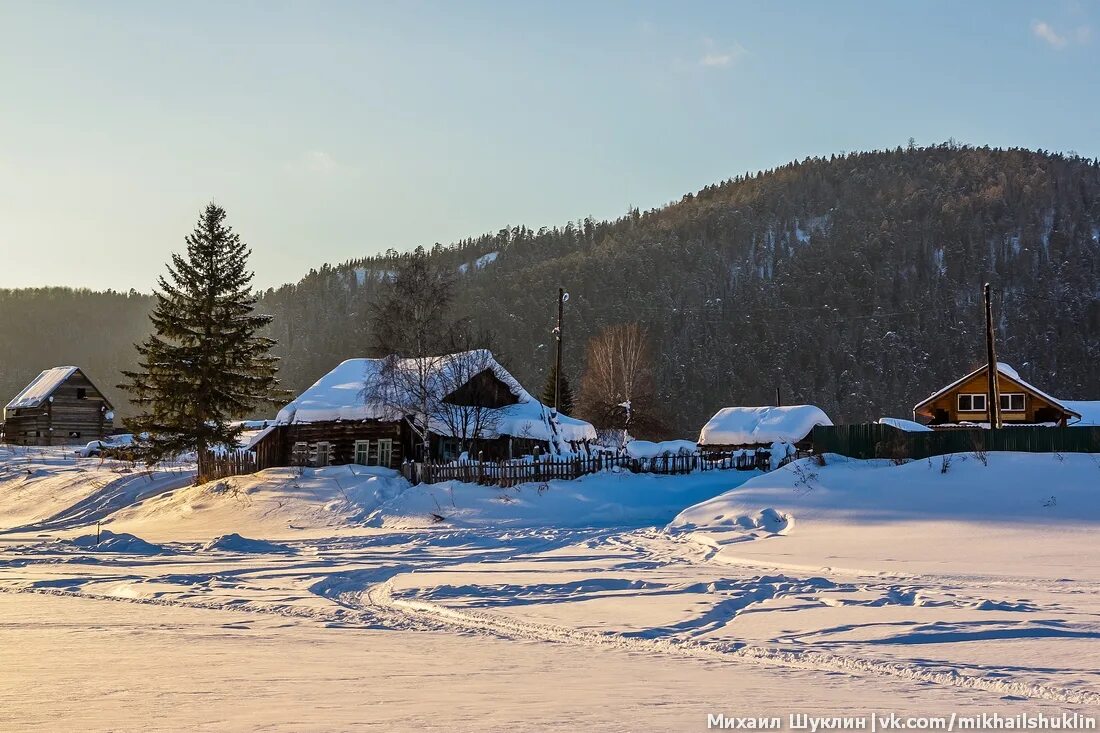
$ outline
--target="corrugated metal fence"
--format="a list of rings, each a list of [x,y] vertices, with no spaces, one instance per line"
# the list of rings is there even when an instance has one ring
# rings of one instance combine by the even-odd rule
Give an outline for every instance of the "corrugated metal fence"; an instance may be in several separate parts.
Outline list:
[[[874,423],[815,427],[812,434],[814,453],[830,452],[854,458],[870,458],[919,459],[951,453],[1009,451],[1048,453],[1100,453],[1100,427],[1066,427],[1022,426],[997,429],[948,429],[929,432],[906,432],[888,425]]]

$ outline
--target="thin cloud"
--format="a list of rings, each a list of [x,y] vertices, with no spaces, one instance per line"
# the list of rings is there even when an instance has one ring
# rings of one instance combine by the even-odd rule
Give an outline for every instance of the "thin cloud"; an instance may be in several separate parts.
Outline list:
[[[336,161],[331,155],[324,151],[318,150],[313,150],[306,153],[302,158],[303,167],[311,171],[319,173],[330,173],[336,170],[340,167]]]
[[[1062,48],[1066,46],[1068,42],[1066,38],[1055,31],[1051,25],[1044,21],[1035,21],[1032,25],[1032,31],[1035,36],[1049,45],[1055,48]]]
[[[1033,35],[1055,49],[1063,49],[1072,43],[1083,45],[1089,43],[1091,39],[1091,28],[1087,26],[1079,26],[1068,32],[1058,32],[1048,21],[1033,21],[1031,28]]]
[[[730,66],[742,57],[747,54],[747,51],[741,44],[737,43],[733,47],[726,49],[711,49],[698,60],[701,66],[713,68],[721,68]],[[713,42],[708,40],[706,45],[713,46]]]
[[[310,174],[320,176],[324,176],[347,172],[351,169],[340,162],[327,152],[319,149],[307,151],[295,159],[286,164],[286,169],[291,172],[301,174]]]

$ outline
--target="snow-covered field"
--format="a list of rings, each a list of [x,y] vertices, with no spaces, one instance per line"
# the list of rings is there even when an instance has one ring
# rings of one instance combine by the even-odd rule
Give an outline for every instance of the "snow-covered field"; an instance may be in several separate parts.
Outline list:
[[[147,474],[121,463],[77,458],[60,450],[0,448],[0,592],[0,729],[546,730],[704,730],[708,715],[859,714],[891,711],[913,715],[1100,711],[1100,455],[965,454],[896,466],[887,461],[800,461],[770,473],[716,471],[676,477],[607,474],[506,490],[455,483],[410,487],[396,472],[374,468],[278,469],[194,487],[187,465]]]

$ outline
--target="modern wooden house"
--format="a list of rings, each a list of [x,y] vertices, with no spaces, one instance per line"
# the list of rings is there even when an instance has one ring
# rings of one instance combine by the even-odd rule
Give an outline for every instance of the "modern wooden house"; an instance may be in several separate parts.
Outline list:
[[[44,446],[86,443],[104,437],[113,427],[113,406],[78,366],[63,366],[44,370],[7,404],[4,411],[4,441],[11,444]]]
[[[934,393],[913,407],[914,419],[936,428],[989,423],[987,365],[983,365]],[[1042,424],[1062,426],[1079,421],[1082,415],[1066,404],[1025,381],[1014,369],[1006,364],[997,363],[997,384],[1002,424]]]
[[[429,426],[429,459],[454,460],[464,448],[469,455],[495,460],[531,453],[535,448],[551,453],[562,445],[572,447],[595,439],[595,430],[590,424],[564,415],[551,416],[551,411],[524,389],[486,350],[422,359],[351,359],[340,364],[280,411],[273,425],[259,432],[247,447],[255,452],[260,468],[293,465],[319,466],[345,464],[379,465],[397,469],[405,459],[422,460],[424,441],[420,434],[425,421]],[[429,403],[426,421],[421,404]]]

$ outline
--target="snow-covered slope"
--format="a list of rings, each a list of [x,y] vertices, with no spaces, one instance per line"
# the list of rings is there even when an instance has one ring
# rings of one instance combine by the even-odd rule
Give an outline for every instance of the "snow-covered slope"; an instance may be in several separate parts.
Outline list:
[[[384,527],[422,527],[435,522],[437,517],[449,526],[485,527],[555,527],[560,528],[662,525],[686,504],[714,496],[759,475],[756,471],[711,471],[683,476],[664,476],[607,472],[585,476],[575,481],[552,481],[542,484],[523,484],[512,489],[501,489],[451,481],[411,487],[383,505],[373,520]]]
[[[335,466],[321,469],[275,468],[247,476],[233,477],[196,486],[185,487],[124,509],[111,516],[109,525],[113,531],[124,531],[146,538],[203,541],[222,535],[239,534],[248,537],[275,538],[338,530],[363,524],[384,503],[408,488],[408,482],[395,471],[385,468],[361,466]]]
[[[714,471],[686,476],[656,476],[606,472],[573,481],[552,481],[542,484],[523,484],[509,490],[454,481],[413,486],[396,472],[379,467],[335,466],[315,469],[280,468],[176,490],[114,513],[108,521],[112,531],[128,532],[147,539],[199,541],[234,533],[247,537],[290,538],[378,528],[485,527],[563,527],[663,525],[683,507],[721,493],[755,476],[758,472]]]
[[[194,475],[193,466],[188,464],[166,465],[153,472],[121,461],[77,457],[71,447],[17,447],[0,445],[0,531],[29,525],[39,530],[61,530],[88,525],[140,500],[191,483]]]
[[[829,454],[823,467],[812,459],[804,459],[757,478],[732,491],[684,510],[669,524],[669,530],[713,545],[730,558],[774,556],[780,541],[786,562],[805,567],[839,566],[853,568],[895,566],[913,569],[947,564],[959,571],[969,568],[994,573],[1010,573],[1035,564],[1038,554],[1058,559],[1061,574],[1069,564],[1100,580],[1100,557],[1080,558],[1079,547],[1100,530],[1100,456],[1081,454],[988,453],[984,461],[975,454],[956,454],[894,466],[889,460],[858,461]],[[774,534],[770,528],[754,526],[753,518],[768,510],[785,517],[782,539],[761,543],[745,541]]]

